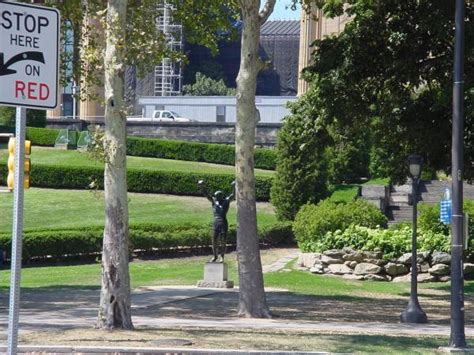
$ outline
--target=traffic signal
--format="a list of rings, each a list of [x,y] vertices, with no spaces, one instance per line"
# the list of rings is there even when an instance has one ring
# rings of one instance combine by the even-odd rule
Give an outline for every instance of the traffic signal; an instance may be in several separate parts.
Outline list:
[[[8,163],[8,170],[7,185],[9,190],[13,190],[14,186],[14,180],[15,158],[15,138],[10,138],[8,144],[8,150],[9,154]],[[30,179],[31,161],[28,157],[31,153],[31,141],[25,139],[25,148],[24,171],[24,188],[28,189],[30,186]]]

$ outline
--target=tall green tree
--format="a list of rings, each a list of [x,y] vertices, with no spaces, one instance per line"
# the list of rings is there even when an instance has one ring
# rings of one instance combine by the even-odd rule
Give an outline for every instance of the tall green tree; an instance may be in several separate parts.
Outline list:
[[[328,147],[334,147],[337,141],[333,138],[345,133],[348,128],[371,136],[366,142],[371,145],[370,173],[374,176],[390,177],[393,182],[404,182],[407,176],[406,157],[415,152],[424,156],[427,165],[430,169],[450,171],[452,77],[453,65],[454,19],[454,3],[441,0],[352,0],[348,1],[328,0],[321,6],[327,15],[339,15],[345,12],[353,18],[340,35],[323,39],[315,42],[312,63],[304,72],[304,77],[310,84],[310,91],[292,107],[292,116],[286,120],[282,135],[291,132],[303,147],[314,146],[314,159],[320,159],[321,152]],[[315,193],[298,182],[292,174],[283,172],[285,161],[297,172],[315,168],[316,162],[300,158],[303,153],[281,136],[279,146],[280,164],[277,168],[277,181],[274,185],[282,191],[290,191],[277,208],[279,215],[292,216],[300,204],[320,198],[322,189]],[[474,153],[472,141],[474,128],[473,100],[474,96],[474,28],[466,25],[465,84],[465,177],[470,180],[474,175]],[[298,133],[304,126],[293,119],[297,115],[302,115],[316,134]],[[472,23],[474,14],[474,5],[469,1],[466,5],[466,23]],[[290,206],[290,196],[297,196],[296,205]]]

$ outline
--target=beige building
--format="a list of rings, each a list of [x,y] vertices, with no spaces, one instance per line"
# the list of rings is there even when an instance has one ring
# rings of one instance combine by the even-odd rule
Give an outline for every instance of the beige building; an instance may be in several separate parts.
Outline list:
[[[314,49],[310,45],[315,41],[331,35],[336,35],[343,31],[345,24],[349,22],[350,18],[346,15],[334,18],[333,19],[324,17],[321,10],[315,9],[312,14],[308,14],[303,10],[301,15],[300,36],[299,63],[299,73],[311,63],[311,54]],[[308,84],[300,77],[298,81],[298,96],[304,95],[308,88]]]

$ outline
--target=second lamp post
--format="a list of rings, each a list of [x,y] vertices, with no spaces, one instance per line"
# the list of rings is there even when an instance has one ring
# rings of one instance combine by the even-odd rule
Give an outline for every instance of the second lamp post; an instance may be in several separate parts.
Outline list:
[[[422,309],[418,301],[417,290],[417,276],[418,272],[417,267],[417,213],[418,191],[418,187],[420,180],[423,161],[422,157],[418,155],[409,155],[408,160],[409,170],[412,181],[412,200],[413,208],[412,247],[411,270],[411,286],[410,299],[406,309],[402,313],[400,317],[402,323],[427,323],[428,320],[426,314]]]

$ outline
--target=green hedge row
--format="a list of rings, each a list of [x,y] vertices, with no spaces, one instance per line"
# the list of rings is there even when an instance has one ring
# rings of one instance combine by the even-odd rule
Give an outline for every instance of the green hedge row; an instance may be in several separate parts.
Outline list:
[[[127,173],[128,187],[128,191],[132,192],[200,196],[202,194],[197,185],[197,181],[201,179],[205,180],[211,191],[229,188],[228,193],[235,176],[228,174],[190,173],[184,172],[154,171],[145,171],[132,169],[128,169]],[[36,164],[32,164],[30,176],[31,182],[31,186],[36,187],[63,189],[87,189],[92,182],[96,188],[103,189],[103,168],[83,167],[55,166]],[[258,201],[268,201],[272,181],[272,177],[266,177],[260,176],[256,178],[256,197]],[[6,178],[8,173],[6,165],[0,165],[0,183],[6,185]]]
[[[33,145],[46,146],[54,146],[57,137],[59,133],[59,129],[51,129],[43,128],[27,127],[26,132],[26,139],[32,141]],[[0,126],[0,133],[15,133],[15,127]]]
[[[127,154],[133,156],[150,157],[170,159],[214,163],[228,165],[234,165],[235,161],[235,148],[233,145],[200,143],[192,142],[167,140],[146,138],[127,137]],[[54,129],[27,127],[26,138],[32,141],[34,145],[45,146],[54,146],[57,137],[59,133],[59,129]],[[276,154],[274,150],[266,148],[256,148],[255,153],[255,167],[263,169],[275,169]],[[14,128],[4,126],[0,126],[0,132],[7,133],[14,133]]]
[[[82,228],[78,229],[25,231],[23,239],[23,258],[27,260],[32,258],[53,257],[62,257],[78,255],[88,255],[101,252],[102,246],[102,238],[103,228]],[[131,249],[138,251],[168,250],[180,247],[193,248],[209,247],[211,243],[211,224],[193,225],[194,224],[175,225],[137,224],[130,226],[130,232]],[[273,245],[293,242],[293,236],[290,223],[279,223],[259,230],[259,237],[261,242]],[[9,234],[0,234],[0,249],[11,251],[11,239]],[[236,234],[235,226],[229,226],[228,243],[235,244]]]
[[[134,156],[150,157],[170,159],[194,161],[213,163],[228,165],[234,165],[235,161],[235,148],[233,145],[201,143],[143,138],[127,137],[127,154]],[[275,169],[275,164],[276,156],[273,150],[266,148],[256,148],[255,153],[255,167],[265,169]]]

